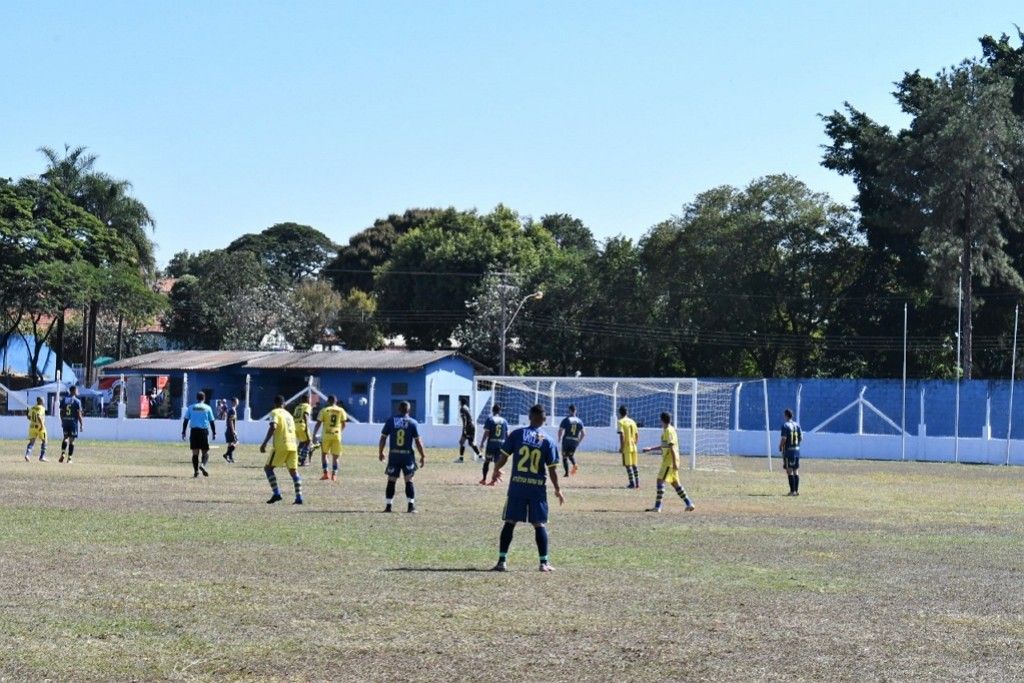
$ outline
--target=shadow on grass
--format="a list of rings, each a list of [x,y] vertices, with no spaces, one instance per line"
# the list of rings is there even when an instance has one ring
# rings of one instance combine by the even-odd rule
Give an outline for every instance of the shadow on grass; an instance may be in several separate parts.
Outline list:
[[[188,499],[180,501],[187,504],[208,505],[220,505],[224,504],[237,505],[248,505],[255,501],[241,501],[237,500],[215,499],[197,500],[199,499]]]
[[[388,568],[383,571],[392,572],[413,572],[436,573],[458,573],[481,572],[489,572],[489,570],[476,567],[396,567],[394,568]]]
[[[303,514],[378,514],[378,511],[374,510],[345,510],[323,509],[304,509]]]
[[[124,475],[120,478],[137,479],[181,479],[182,477],[178,475],[165,475],[148,474],[144,475]]]
[[[618,510],[612,509],[596,509],[589,511],[594,513],[609,514],[637,514],[643,512],[643,508],[639,508],[635,509]]]

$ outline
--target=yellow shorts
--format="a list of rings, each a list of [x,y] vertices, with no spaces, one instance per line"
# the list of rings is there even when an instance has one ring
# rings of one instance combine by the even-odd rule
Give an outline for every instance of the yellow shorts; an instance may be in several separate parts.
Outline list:
[[[638,453],[635,449],[630,451],[622,453],[622,462],[624,467],[636,466],[638,463]]]
[[[321,448],[323,455],[341,456],[342,452],[342,441],[340,435],[325,434],[322,439]]]
[[[663,461],[657,479],[671,484],[675,483],[679,483],[679,473],[678,469],[674,468],[671,463],[664,463]]]
[[[47,441],[47,431],[44,429],[40,429],[30,428],[28,434],[29,441],[30,440],[38,439],[43,442]]]
[[[298,469],[298,455],[296,450],[290,451],[272,451],[265,465],[267,467],[285,467],[289,469]]]
[[[301,444],[310,440],[310,437],[308,431],[297,426],[295,431],[297,442]]]

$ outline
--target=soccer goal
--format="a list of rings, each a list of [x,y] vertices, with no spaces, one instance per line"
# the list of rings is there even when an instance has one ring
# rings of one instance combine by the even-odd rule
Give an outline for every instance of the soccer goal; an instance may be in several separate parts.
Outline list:
[[[572,403],[589,433],[583,449],[618,451],[618,438],[616,428],[619,407],[624,405],[639,428],[641,447],[659,444],[661,431],[660,414],[668,411],[678,432],[681,458],[689,458],[690,469],[734,470],[730,455],[730,422],[737,383],[704,381],[691,378],[609,378],[478,376],[476,408],[479,421],[486,419],[495,403],[500,404],[504,417],[512,424],[526,424],[529,406],[542,404],[548,410],[548,428],[556,430]]]

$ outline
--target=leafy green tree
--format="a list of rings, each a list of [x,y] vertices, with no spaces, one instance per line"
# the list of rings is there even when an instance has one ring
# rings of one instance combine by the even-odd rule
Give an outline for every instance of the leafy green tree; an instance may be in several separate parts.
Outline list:
[[[376,318],[377,310],[377,304],[373,296],[357,288],[352,288],[342,300],[337,316],[335,326],[335,337],[348,349],[380,349],[383,345],[383,336]]]
[[[357,233],[351,237],[348,244],[339,248],[336,258],[324,269],[338,292],[347,292],[354,288],[358,288],[366,292],[372,291],[374,284],[374,271],[389,260],[395,243],[405,234],[423,225],[433,216],[439,213],[439,209],[408,209],[402,215],[392,214],[385,218],[376,220],[372,226]]]
[[[229,253],[244,251],[252,253],[265,268],[272,283],[280,287],[291,287],[304,280],[316,278],[327,263],[334,257],[337,247],[327,236],[310,226],[288,222],[274,225],[257,234],[246,234],[231,242],[225,250]]]
[[[257,349],[264,336],[279,326],[288,300],[272,285],[263,266],[250,251],[233,252],[221,252],[219,256],[210,259],[202,271],[196,274],[186,274],[177,281],[171,291],[168,311],[164,317],[164,325],[169,337],[186,347],[200,349]]]
[[[290,299],[286,314],[282,323],[282,330],[289,342],[299,349],[311,349],[314,345],[327,343],[342,307],[342,297],[331,286],[328,282],[321,280],[313,280],[299,283],[290,293]]]
[[[976,304],[975,285],[988,286],[997,283],[1022,291],[1024,283],[1005,248],[1009,235],[1020,231],[1023,218],[1020,177],[1024,166],[1024,125],[1014,110],[1015,80],[977,62],[968,61],[928,79],[917,72],[908,74],[897,84],[896,99],[912,120],[907,129],[894,133],[872,121],[868,116],[848,106],[846,113],[836,112],[826,118],[826,130],[833,140],[825,155],[824,165],[853,176],[858,185],[858,203],[867,226],[890,222],[899,226],[908,250],[918,250],[908,261],[924,265],[931,290],[943,293],[947,305],[956,306],[958,281],[963,287],[962,349],[964,377],[973,375],[973,328]]]
[[[436,348],[449,346],[455,329],[466,318],[464,304],[477,295],[481,278],[488,272],[515,272],[531,283],[540,265],[557,247],[550,233],[532,222],[523,223],[517,213],[499,204],[492,213],[462,212],[452,209],[436,213],[422,226],[411,231],[395,243],[391,259],[378,270],[375,286],[381,312],[379,318],[387,333],[403,335],[412,348]]]

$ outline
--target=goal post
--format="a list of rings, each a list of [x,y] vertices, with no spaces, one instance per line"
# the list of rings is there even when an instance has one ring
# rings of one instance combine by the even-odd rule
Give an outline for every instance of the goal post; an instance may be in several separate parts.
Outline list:
[[[616,428],[619,406],[625,406],[640,430],[641,447],[660,444],[661,413],[669,413],[678,433],[680,456],[693,469],[731,470],[730,425],[737,396],[737,382],[720,382],[686,378],[614,378],[489,376],[475,377],[480,399],[477,405],[477,417],[480,422],[489,415],[494,404],[501,404],[503,416],[513,425],[527,424],[529,407],[539,403],[549,411],[548,427],[557,430],[559,422],[568,414],[568,405],[573,404],[588,431],[586,443],[590,450],[618,451],[618,438]]]

